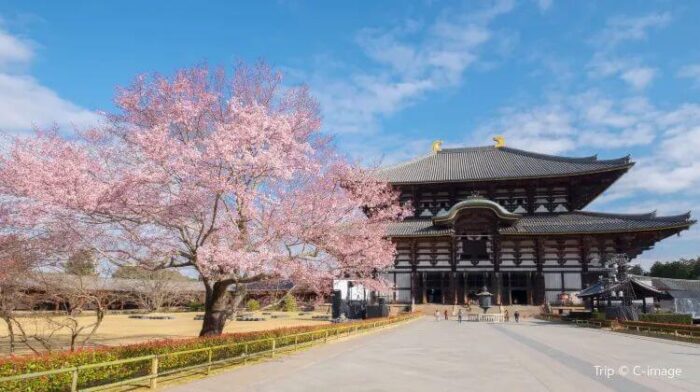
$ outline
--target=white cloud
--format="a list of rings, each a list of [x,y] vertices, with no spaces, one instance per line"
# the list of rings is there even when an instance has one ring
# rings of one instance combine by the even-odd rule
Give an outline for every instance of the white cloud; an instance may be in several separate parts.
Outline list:
[[[642,90],[649,86],[656,75],[655,69],[642,65],[641,59],[618,54],[621,44],[630,41],[638,41],[647,39],[650,30],[664,27],[672,20],[669,12],[664,13],[652,13],[644,16],[636,17],[618,16],[608,20],[604,29],[593,37],[589,42],[595,46],[596,50],[587,66],[589,76],[595,78],[618,77],[635,90]]]
[[[626,82],[632,86],[635,90],[641,90],[647,87],[654,77],[656,72],[654,69],[647,67],[636,67],[624,71],[620,77]]]
[[[42,85],[29,76],[4,74],[0,72],[0,130],[15,133],[30,130],[34,127],[45,127],[55,123],[59,125],[72,125],[80,127],[95,123],[99,118],[96,114],[59,97],[54,91]]]
[[[29,65],[35,54],[30,42],[13,36],[4,31],[0,30],[0,132],[19,133],[28,131],[35,127],[44,127],[54,124],[66,126],[76,126],[80,127],[95,123],[99,116],[62,98],[54,91],[42,85],[36,79],[22,71],[17,71],[17,66],[21,69]]]
[[[572,95],[552,95],[546,103],[531,107],[507,107],[502,109],[498,117],[480,125],[473,137],[482,143],[494,134],[504,134],[508,145],[544,153],[563,154],[573,153],[580,149],[595,150],[626,150],[632,147],[647,147],[649,152],[644,155],[633,157],[637,164],[631,172],[624,176],[608,196],[613,200],[631,196],[641,192],[664,195],[682,193],[695,197],[700,196],[700,110],[700,104],[688,103],[669,109],[657,108],[642,96],[619,100],[595,91],[588,92]]]
[[[552,5],[553,1],[554,0],[536,0],[536,3],[538,7],[541,12],[545,12],[549,10]]]
[[[695,83],[696,87],[700,87],[700,64],[690,64],[681,68],[678,73],[678,77],[683,78],[692,79]]]
[[[25,64],[30,62],[34,56],[34,53],[32,49],[32,45],[29,41],[23,40],[13,36],[2,30],[0,30],[0,67],[5,67],[14,64]]]
[[[671,15],[668,11],[661,13],[653,13],[638,17],[619,16],[607,20],[606,27],[593,39],[599,44],[603,46],[612,47],[626,41],[635,41],[647,39],[649,30],[664,27],[671,21]]]
[[[593,90],[584,93],[569,95],[556,94],[548,98],[548,102],[532,107],[508,107],[501,109],[499,117],[478,126],[475,136],[477,143],[488,140],[489,135],[500,134],[505,135],[509,145],[545,153],[558,154],[571,152],[581,148],[612,149],[647,145],[653,142],[659,129],[659,121],[653,117],[659,115],[644,98],[635,98],[616,100],[608,97],[599,92]]]
[[[364,53],[374,64],[355,70],[342,69],[343,76],[320,74],[310,76],[311,84],[323,107],[326,127],[329,131],[337,133],[370,132],[376,129],[381,118],[392,114],[415,102],[429,92],[461,85],[465,70],[479,60],[480,50],[484,44],[493,40],[494,35],[488,25],[496,17],[513,9],[513,2],[508,0],[495,1],[488,7],[466,13],[447,13],[426,25],[410,20],[393,29],[364,29],[357,34],[357,42]]]

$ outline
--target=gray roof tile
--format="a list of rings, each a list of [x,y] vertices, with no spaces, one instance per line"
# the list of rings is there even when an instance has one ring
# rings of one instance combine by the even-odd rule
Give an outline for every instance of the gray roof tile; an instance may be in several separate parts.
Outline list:
[[[406,162],[377,170],[376,175],[381,179],[391,183],[414,183],[437,182],[474,181],[523,178],[551,177],[572,175],[627,168],[632,165],[628,157],[610,160],[599,160],[596,156],[580,158],[564,157],[535,153],[507,147],[490,147],[477,147],[446,149]]]
[[[500,229],[500,233],[506,235],[549,234],[588,233],[611,233],[678,228],[684,229],[696,222],[690,219],[690,213],[680,215],[657,217],[655,213],[641,214],[617,214],[577,211],[564,213],[525,215],[511,226]],[[390,225],[387,235],[391,237],[411,237],[449,235],[453,232],[448,228],[433,226],[432,220],[413,219],[394,223]]]

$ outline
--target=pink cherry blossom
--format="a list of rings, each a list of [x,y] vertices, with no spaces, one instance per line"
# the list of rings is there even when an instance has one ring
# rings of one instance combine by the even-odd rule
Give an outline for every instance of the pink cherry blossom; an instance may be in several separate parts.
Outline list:
[[[120,111],[108,115],[105,123],[66,139],[57,129],[37,133],[34,137],[15,139],[8,153],[0,159],[0,189],[3,205],[11,211],[5,227],[13,232],[55,239],[50,241],[56,250],[93,248],[103,259],[120,264],[142,265],[149,268],[192,267],[199,273],[208,292],[203,335],[221,333],[225,320],[225,291],[231,285],[271,278],[291,279],[317,289],[328,287],[329,278],[345,276],[367,280],[372,287],[382,287],[375,273],[393,263],[395,248],[384,236],[387,223],[410,214],[391,187],[374,179],[368,171],[352,165],[333,152],[322,133],[318,106],[305,87],[283,88],[281,75],[262,63],[252,67],[240,64],[230,79],[221,71],[200,67],[179,71],[173,76],[138,76],[131,86],[119,90],[115,102]]]

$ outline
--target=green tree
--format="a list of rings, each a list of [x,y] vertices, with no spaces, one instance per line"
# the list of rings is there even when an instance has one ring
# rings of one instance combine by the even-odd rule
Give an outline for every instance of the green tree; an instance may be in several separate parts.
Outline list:
[[[280,305],[280,309],[286,312],[290,312],[297,311],[298,309],[296,298],[292,295],[288,293],[283,298]]]
[[[251,299],[247,301],[246,306],[247,310],[252,311],[256,311],[260,309],[260,304],[257,300],[253,299]]]
[[[629,273],[635,275],[645,275],[646,273],[640,264],[635,264],[629,269]]]
[[[696,279],[700,278],[700,258],[695,259],[683,259],[667,262],[660,262],[658,261],[653,264],[650,270],[650,276],[680,279]]]
[[[83,276],[96,275],[96,260],[93,252],[90,250],[84,249],[86,250],[81,250],[71,255],[64,265],[64,272],[69,274]]]

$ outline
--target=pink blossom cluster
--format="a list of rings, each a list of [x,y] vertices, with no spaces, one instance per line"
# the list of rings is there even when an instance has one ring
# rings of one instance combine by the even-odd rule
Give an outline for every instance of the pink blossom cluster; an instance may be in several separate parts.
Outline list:
[[[251,66],[239,65],[232,76],[203,67],[182,70],[173,76],[139,76],[131,86],[119,90],[115,101],[120,112],[106,115],[106,122],[67,138],[56,129],[40,132],[29,138],[17,138],[0,162],[1,203],[7,212],[6,231],[54,239],[51,245],[57,249],[94,249],[103,260],[152,268],[186,266],[196,269],[205,280],[240,282],[270,277],[291,279],[318,288],[327,287],[326,279],[345,275],[368,280],[379,286],[375,273],[393,263],[395,248],[385,236],[387,223],[408,215],[410,207],[399,205],[397,194],[386,184],[374,179],[370,171],[354,166],[334,153],[320,131],[321,123],[318,106],[305,87],[283,88],[281,75],[262,64]]]

